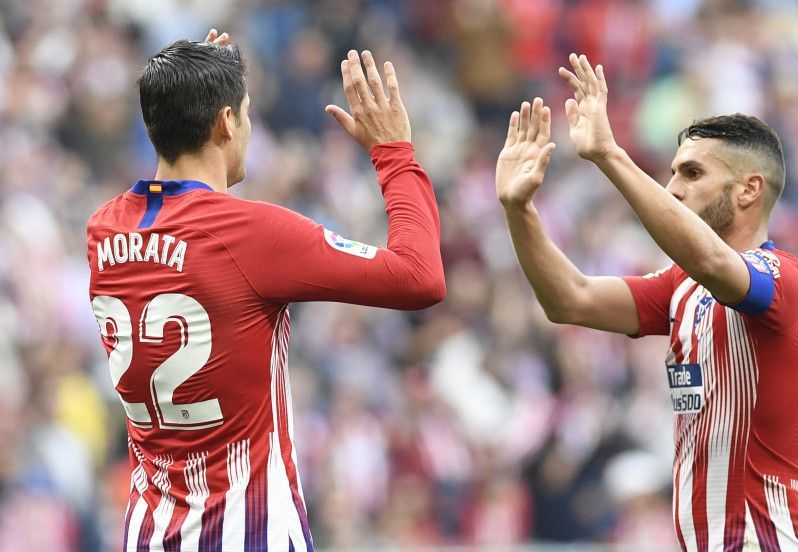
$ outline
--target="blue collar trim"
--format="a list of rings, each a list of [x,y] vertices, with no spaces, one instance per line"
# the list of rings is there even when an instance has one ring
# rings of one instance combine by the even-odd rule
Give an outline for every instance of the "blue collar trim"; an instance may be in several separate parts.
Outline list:
[[[763,243],[760,247],[760,249],[774,250],[775,248],[774,242],[771,240],[767,240],[767,241]]]
[[[199,189],[213,190],[212,187],[202,182],[190,180],[170,181],[146,180],[140,180],[129,190],[136,195],[161,194],[164,196],[172,196],[179,195],[192,190]],[[160,190],[156,189],[160,186]]]

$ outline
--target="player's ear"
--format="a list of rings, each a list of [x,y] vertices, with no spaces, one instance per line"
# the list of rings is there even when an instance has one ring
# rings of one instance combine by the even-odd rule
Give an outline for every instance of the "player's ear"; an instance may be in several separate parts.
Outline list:
[[[234,130],[233,130],[237,123],[236,118],[230,106],[225,106],[217,112],[214,122],[214,128],[213,132],[217,141],[224,142],[232,140],[234,135]]]
[[[754,173],[746,176],[742,182],[743,188],[737,199],[739,205],[742,209],[746,209],[755,203],[764,193],[766,188],[766,184],[764,176],[758,173]]]

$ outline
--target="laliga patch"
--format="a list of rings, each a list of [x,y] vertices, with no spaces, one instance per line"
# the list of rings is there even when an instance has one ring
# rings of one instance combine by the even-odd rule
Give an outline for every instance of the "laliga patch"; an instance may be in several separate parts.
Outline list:
[[[705,398],[702,371],[700,364],[675,364],[666,366],[673,410],[675,414],[698,413],[702,407]]]
[[[374,246],[351,240],[344,238],[337,234],[325,228],[324,233],[325,239],[328,244],[335,249],[348,254],[368,259],[373,259],[376,255],[378,248]]]
[[[769,274],[770,272],[763,259],[757,255],[750,253],[745,253],[741,256],[756,270],[761,273],[765,274]]]

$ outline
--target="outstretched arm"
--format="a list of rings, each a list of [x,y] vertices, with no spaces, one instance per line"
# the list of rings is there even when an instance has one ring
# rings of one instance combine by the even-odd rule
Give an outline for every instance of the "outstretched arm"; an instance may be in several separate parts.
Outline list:
[[[388,245],[380,248],[346,239],[297,213],[271,205],[253,203],[246,227],[269,239],[247,240],[247,246],[233,247],[233,254],[255,290],[268,300],[280,303],[299,301],[333,301],[402,309],[421,309],[441,301],[445,294],[445,283],[441,258],[439,217],[434,191],[429,179],[414,157],[407,114],[401,100],[396,75],[390,62],[384,65],[389,94],[385,95],[380,75],[370,51],[363,51],[364,73],[359,55],[353,49],[341,65],[343,86],[351,109],[351,115],[336,105],[325,108],[370,154],[385,200],[388,223]],[[291,260],[277,263],[269,259]]]
[[[542,183],[547,165],[555,146],[550,141],[550,109],[537,97],[532,105],[524,101],[519,112],[514,112],[511,116],[505,145],[498,159],[496,174],[497,194],[503,206],[512,241],[520,264],[548,318],[554,322],[576,324],[603,330],[633,335],[639,332],[639,321],[631,290],[619,277],[590,277],[581,273],[547,236],[531,199]]]
[[[733,303],[742,299],[747,293],[750,283],[749,271],[741,257],[729,246],[698,216],[669,193],[637,166],[626,153],[615,143],[607,114],[607,101],[608,89],[602,65],[598,65],[595,71],[585,56],[570,55],[573,72],[561,67],[558,73],[574,93],[574,98],[567,100],[565,107],[570,129],[570,137],[581,157],[595,163],[623,195],[651,236],[668,256],[690,276],[705,287],[719,300],[726,303]]]

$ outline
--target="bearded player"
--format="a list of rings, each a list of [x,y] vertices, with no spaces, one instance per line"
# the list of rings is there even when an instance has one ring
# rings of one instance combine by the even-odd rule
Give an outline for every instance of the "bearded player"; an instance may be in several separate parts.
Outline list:
[[[439,249],[439,219],[432,185],[413,157],[409,124],[392,64],[384,64],[389,94],[385,96],[381,77],[370,52],[359,53],[351,51],[340,67],[351,114],[334,105],[326,110],[370,153],[385,200],[389,224],[387,249],[348,240],[298,214],[275,205],[237,199],[227,194],[227,188],[243,179],[250,124],[244,64],[237,48],[213,30],[203,43],[181,40],[163,49],[146,63],[138,79],[143,117],[159,158],[154,180],[143,180],[98,209],[88,222],[88,258],[91,270],[90,297],[109,358],[112,380],[127,416],[132,477],[124,538],[124,550],[223,551],[313,551],[297,464],[286,359],[289,334],[288,302],[322,300],[404,309],[421,309],[441,301],[446,292]]]
[[[560,76],[575,94],[565,105],[572,141],[579,155],[595,163],[625,198],[651,236],[675,264],[645,277],[596,277],[583,275],[546,235],[534,205],[534,195],[541,184],[554,144],[550,142],[550,111],[538,98],[511,115],[507,141],[497,163],[496,183],[517,257],[549,320],[635,336],[671,335],[663,375],[668,384],[675,422],[674,495],[674,526],[683,551],[798,550],[795,526],[798,522],[798,379],[794,373],[798,364],[798,261],[768,239],[768,219],[784,187],[785,171],[781,143],[773,130],[756,118],[738,114],[698,120],[679,134],[679,146],[672,164],[673,177],[664,189],[642,171],[614,141],[606,111],[608,89],[601,65],[594,70],[585,56],[570,55],[573,72],[560,67]]]

